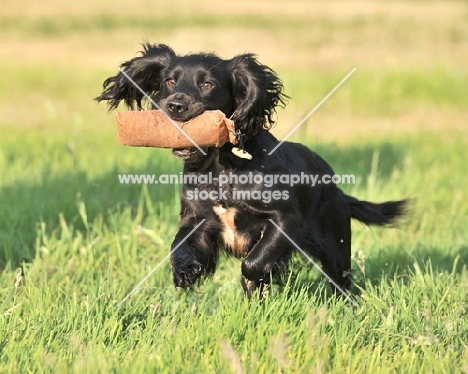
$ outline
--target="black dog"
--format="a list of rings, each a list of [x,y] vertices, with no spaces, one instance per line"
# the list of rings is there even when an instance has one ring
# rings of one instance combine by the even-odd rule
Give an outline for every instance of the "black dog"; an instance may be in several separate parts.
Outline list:
[[[213,54],[191,54],[179,57],[169,46],[145,44],[142,54],[122,64],[121,69],[173,119],[184,122],[208,110],[220,110],[234,121],[239,148],[251,155],[252,159],[240,158],[232,152],[234,144],[228,143],[219,148],[203,148],[205,155],[197,147],[172,150],[175,156],[184,159],[184,176],[212,176],[211,181],[206,178],[191,179],[183,185],[180,227],[172,245],[173,252],[171,259],[174,283],[178,287],[190,287],[203,275],[214,274],[221,247],[242,259],[242,285],[249,298],[253,291],[286,273],[291,255],[298,247],[320,261],[323,269],[340,288],[346,289],[350,286],[351,250],[351,236],[350,221],[354,218],[366,224],[386,225],[402,214],[407,203],[403,200],[377,204],[358,200],[345,194],[334,184],[288,183],[287,176],[314,175],[320,179],[334,175],[330,166],[319,156],[300,144],[285,142],[269,155],[279,142],[270,132],[276,107],[286,105],[282,82],[271,69],[259,63],[253,54],[243,54],[226,61]],[[104,81],[104,92],[95,100],[109,102],[110,109],[115,109],[121,101],[132,109],[144,109],[145,97],[122,72]]]

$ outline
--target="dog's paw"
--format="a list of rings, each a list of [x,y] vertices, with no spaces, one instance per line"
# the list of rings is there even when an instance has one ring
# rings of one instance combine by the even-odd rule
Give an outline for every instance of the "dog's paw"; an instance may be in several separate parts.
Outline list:
[[[192,257],[176,255],[177,256],[173,256],[172,261],[173,280],[176,287],[187,288],[191,287],[203,273],[203,267],[196,259]]]

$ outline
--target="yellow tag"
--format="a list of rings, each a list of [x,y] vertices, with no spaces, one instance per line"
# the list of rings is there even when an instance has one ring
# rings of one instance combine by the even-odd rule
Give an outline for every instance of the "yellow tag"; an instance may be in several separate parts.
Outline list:
[[[241,158],[250,160],[254,157],[253,156],[244,150],[241,150],[241,149],[237,147],[233,147],[232,149],[232,153],[238,157]]]

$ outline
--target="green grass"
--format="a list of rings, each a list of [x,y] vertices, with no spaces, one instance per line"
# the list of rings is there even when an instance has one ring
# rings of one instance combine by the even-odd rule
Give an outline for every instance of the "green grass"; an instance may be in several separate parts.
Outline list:
[[[460,373],[468,371],[468,210],[467,121],[468,71],[459,52],[450,53],[454,40],[464,47],[468,30],[458,19],[439,32],[426,20],[405,16],[393,35],[388,31],[396,20],[379,15],[364,17],[358,12],[340,20],[313,13],[317,24],[308,30],[306,13],[293,22],[295,12],[283,17],[272,9],[262,16],[236,14],[222,24],[216,20],[207,31],[201,27],[205,13],[171,23],[163,16],[138,16],[114,9],[108,16],[86,4],[89,15],[37,16],[31,24],[14,15],[3,16],[0,31],[10,45],[37,53],[44,41],[75,46],[80,54],[59,48],[61,58],[51,54],[23,60],[4,52],[0,67],[0,312],[0,372],[159,373]],[[320,50],[329,43],[348,51],[348,38],[339,35],[352,31],[357,44],[369,37],[369,30],[385,37],[378,46],[392,45],[397,36],[404,50],[391,49],[403,63],[399,66],[370,53],[352,76],[293,137],[321,154],[338,173],[357,175],[357,184],[342,186],[346,192],[363,199],[378,201],[407,197],[413,199],[409,213],[395,228],[371,228],[353,222],[353,269],[357,307],[331,296],[324,278],[299,255],[294,260],[294,269],[285,285],[273,287],[264,301],[244,301],[239,283],[240,261],[223,256],[217,273],[190,292],[174,289],[167,260],[121,308],[116,304],[167,255],[178,221],[180,186],[119,185],[118,173],[147,174],[179,173],[183,165],[166,150],[131,148],[117,144],[112,115],[93,101],[105,79],[141,40],[170,41],[181,25],[190,26],[195,45],[206,39],[206,50],[212,50],[210,41],[216,30],[224,35],[242,25],[252,40],[269,43],[272,31],[283,41],[297,34],[291,45],[315,67],[296,66],[275,52],[268,65],[279,71],[291,100],[287,108],[280,111],[276,134],[284,135],[347,74],[358,60],[340,61],[321,68]],[[421,68],[408,60],[414,36],[426,57]],[[140,36],[116,50],[116,35],[123,30]],[[432,35],[447,48],[443,60],[433,48]],[[151,37],[153,20],[162,21],[155,37]],[[89,57],[98,50],[103,52],[103,61]],[[230,56],[244,51],[242,46],[228,50]],[[90,40],[100,31],[103,38]],[[413,34],[410,25],[418,25]]]

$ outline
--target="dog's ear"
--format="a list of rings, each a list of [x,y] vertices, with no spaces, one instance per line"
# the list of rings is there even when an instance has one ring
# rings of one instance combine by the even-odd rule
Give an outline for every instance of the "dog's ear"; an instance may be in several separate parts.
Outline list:
[[[160,89],[161,83],[160,75],[162,70],[170,64],[170,60],[176,56],[173,50],[168,46],[161,44],[156,44],[152,45],[148,43],[143,45],[144,50],[141,53],[141,55],[121,64],[120,69],[124,71],[143,91],[151,97],[157,94]],[[108,101],[109,110],[115,109],[122,100],[130,109],[138,108],[142,110],[142,101],[146,96],[120,71],[116,76],[111,77],[104,81],[103,86],[103,92],[94,100],[101,101]]]
[[[233,91],[236,107],[232,117],[236,127],[240,131],[243,136],[249,137],[255,135],[262,127],[268,130],[275,124],[273,117],[276,107],[285,105],[287,96],[283,94],[283,84],[274,71],[268,67],[263,65],[258,62],[253,54],[244,54],[235,57],[228,61],[228,67],[231,75]]]

